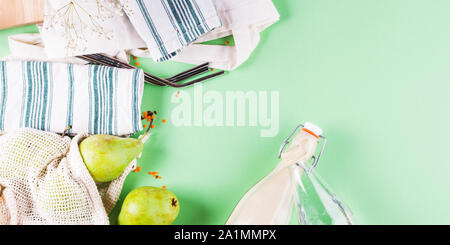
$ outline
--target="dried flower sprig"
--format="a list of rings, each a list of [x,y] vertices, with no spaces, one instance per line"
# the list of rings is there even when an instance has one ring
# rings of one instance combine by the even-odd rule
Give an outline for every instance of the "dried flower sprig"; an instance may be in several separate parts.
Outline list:
[[[103,13],[114,13],[121,16],[125,13],[129,14],[133,12],[129,6],[128,4],[128,0],[96,0],[97,4],[99,10],[102,10]]]
[[[96,0],[97,9],[92,12],[88,11],[79,0],[71,0],[51,14],[46,16],[44,29],[63,28],[63,36],[66,40],[66,47],[67,55],[73,55],[74,53],[87,51],[87,35],[94,34],[98,35],[99,38],[103,38],[110,40],[114,38],[114,34],[113,30],[105,29],[101,23],[118,15],[120,16],[124,14],[123,9],[129,5],[126,4],[128,0]]]

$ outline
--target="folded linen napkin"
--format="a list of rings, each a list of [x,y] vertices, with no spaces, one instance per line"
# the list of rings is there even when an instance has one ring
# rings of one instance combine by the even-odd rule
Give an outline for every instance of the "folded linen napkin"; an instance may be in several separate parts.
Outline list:
[[[222,25],[212,0],[133,0],[129,1],[123,0],[127,3],[126,13],[137,32],[146,43],[152,58],[156,61],[162,61],[170,59],[176,55],[186,46],[190,44],[206,33]]]
[[[70,124],[73,128],[68,133],[77,134],[82,133],[120,135],[130,135],[142,130],[140,115],[140,109],[144,85],[143,72],[139,69],[134,70],[113,68],[104,66],[88,65],[82,65],[36,61],[0,61],[0,131],[11,131],[19,128],[28,127],[58,133],[62,133]]]

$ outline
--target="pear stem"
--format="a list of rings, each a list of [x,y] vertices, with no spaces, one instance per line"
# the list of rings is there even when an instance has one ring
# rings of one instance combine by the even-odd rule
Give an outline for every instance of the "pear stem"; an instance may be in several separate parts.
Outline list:
[[[72,126],[70,125],[67,127],[66,128],[63,132],[62,137],[66,136],[69,130],[72,129]]]
[[[141,120],[147,119],[147,121],[150,117],[149,124],[146,131],[144,132],[143,136],[138,139],[143,143],[148,139],[150,128],[151,130],[154,121],[153,117],[156,113],[156,111],[152,112],[153,111],[146,111],[147,117],[141,116]]]

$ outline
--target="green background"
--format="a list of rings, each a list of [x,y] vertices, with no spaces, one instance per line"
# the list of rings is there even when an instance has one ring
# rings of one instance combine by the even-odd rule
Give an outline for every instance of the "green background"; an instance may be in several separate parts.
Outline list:
[[[143,110],[153,109],[158,111],[156,127],[139,163],[142,167],[142,172],[130,174],[126,181],[121,198],[134,188],[145,185],[166,186],[180,198],[181,212],[175,224],[223,224],[238,201],[247,190],[274,167],[278,161],[276,157],[280,145],[284,138],[299,122],[311,121],[322,127],[329,140],[318,171],[340,197],[351,208],[359,224],[450,224],[450,162],[448,158],[450,131],[450,117],[448,112],[450,82],[450,32],[448,28],[450,21],[450,0],[273,0],[282,19],[263,33],[261,43],[247,62],[236,70],[205,84],[203,91],[280,91],[280,133],[274,138],[260,138],[258,127],[174,127],[170,121],[170,112],[176,105],[169,101],[177,89],[145,86]],[[146,59],[138,59],[146,70],[157,75],[168,76],[191,66],[169,62],[156,64]],[[14,33],[37,31],[34,25],[20,28],[0,31],[0,57],[8,53],[7,36]],[[157,181],[147,174],[148,171],[159,171],[163,178]],[[113,221],[119,211],[117,207],[111,216]],[[159,121],[163,118],[169,119],[165,125]],[[192,95],[193,88],[183,89]]]

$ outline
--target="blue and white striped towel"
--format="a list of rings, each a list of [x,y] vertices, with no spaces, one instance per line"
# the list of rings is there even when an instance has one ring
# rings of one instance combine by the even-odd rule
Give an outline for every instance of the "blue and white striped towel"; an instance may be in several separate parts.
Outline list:
[[[203,35],[222,25],[214,4],[211,0],[131,0],[127,2],[128,9],[127,14],[132,24],[140,36],[145,42],[148,47],[153,60],[158,61],[164,61],[171,58],[180,52],[182,48],[190,44]]]
[[[92,65],[81,65],[33,61],[0,61],[0,131],[9,131],[19,128],[28,127],[58,133],[62,133],[69,124],[73,127],[69,133],[75,134],[82,133],[120,135],[129,135],[143,129],[140,117],[140,109],[144,86],[143,71],[139,69],[122,69]]]

